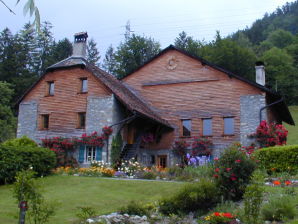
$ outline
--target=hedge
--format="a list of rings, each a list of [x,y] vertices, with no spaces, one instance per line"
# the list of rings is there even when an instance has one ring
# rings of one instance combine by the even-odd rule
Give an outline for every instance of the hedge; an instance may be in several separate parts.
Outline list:
[[[254,154],[259,161],[260,159],[260,166],[264,168],[269,172],[297,172],[298,170],[298,145],[291,145],[287,146],[277,146],[259,149]]]
[[[50,150],[46,148],[27,146],[17,146],[19,147],[4,145],[0,145],[0,184],[12,183],[15,179],[16,173],[22,170],[31,168],[36,172],[38,176],[48,175],[55,166],[56,164],[56,158],[55,153]]]

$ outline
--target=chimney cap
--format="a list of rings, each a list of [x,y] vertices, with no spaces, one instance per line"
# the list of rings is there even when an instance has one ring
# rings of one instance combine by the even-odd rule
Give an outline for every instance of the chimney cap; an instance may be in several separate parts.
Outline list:
[[[87,32],[81,32],[74,34],[74,42],[78,43],[79,42],[86,42],[86,41],[88,37],[88,36]]]
[[[265,65],[263,61],[257,61],[255,64],[255,66],[264,66]]]

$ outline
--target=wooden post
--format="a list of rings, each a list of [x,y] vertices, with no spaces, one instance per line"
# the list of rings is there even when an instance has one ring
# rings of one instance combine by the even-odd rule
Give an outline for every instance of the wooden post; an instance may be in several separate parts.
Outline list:
[[[25,220],[26,212],[28,208],[28,206],[27,201],[21,201],[19,204],[20,211],[19,216],[19,224],[25,224]]]

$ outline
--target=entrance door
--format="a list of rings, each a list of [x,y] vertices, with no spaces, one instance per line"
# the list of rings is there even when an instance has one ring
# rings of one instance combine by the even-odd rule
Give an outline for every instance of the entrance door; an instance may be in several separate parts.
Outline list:
[[[165,168],[167,165],[167,155],[161,155],[157,156],[157,159],[158,167],[163,168]]]
[[[136,130],[135,127],[134,127],[130,125],[129,124],[128,128],[127,143],[130,144],[134,144],[135,142],[135,134]]]

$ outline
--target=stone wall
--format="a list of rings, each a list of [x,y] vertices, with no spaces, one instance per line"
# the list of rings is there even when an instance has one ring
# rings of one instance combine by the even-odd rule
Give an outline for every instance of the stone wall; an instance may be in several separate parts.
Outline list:
[[[25,102],[20,104],[19,107],[18,121],[17,134],[17,138],[21,137],[25,135],[34,140],[37,141],[36,137],[35,139],[35,134],[37,127],[38,116],[37,111],[37,102],[35,101],[28,101],[30,102]]]
[[[240,97],[240,141],[244,146],[248,146],[255,141],[254,140],[250,138],[247,136],[255,132],[258,125],[259,125],[260,119],[259,115],[260,109],[266,105],[265,95],[246,95]],[[267,116],[266,109],[262,111],[262,120],[267,120]]]

